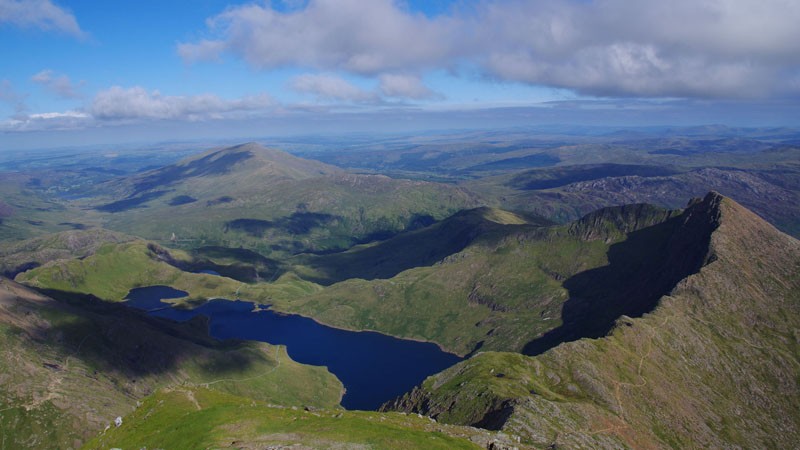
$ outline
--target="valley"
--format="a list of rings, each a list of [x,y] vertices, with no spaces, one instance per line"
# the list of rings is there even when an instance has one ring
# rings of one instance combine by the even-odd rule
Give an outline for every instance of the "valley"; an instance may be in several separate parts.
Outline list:
[[[292,153],[255,143],[190,150],[177,145],[152,167],[146,152],[110,175],[87,152],[60,172],[57,160],[48,162],[46,184],[38,161],[2,161],[0,244],[3,297],[0,321],[5,348],[0,396],[0,425],[11,446],[85,448],[144,446],[247,447],[299,443],[313,448],[364,445],[382,448],[499,448],[590,447],[595,448],[784,447],[799,439],[796,375],[800,370],[795,321],[800,298],[800,245],[796,239],[800,214],[800,171],[796,133],[790,130],[695,129],[515,131],[342,140],[334,144],[302,139],[282,143]],[[159,286],[165,291],[133,301],[137,294]],[[88,393],[85,379],[101,386]]]

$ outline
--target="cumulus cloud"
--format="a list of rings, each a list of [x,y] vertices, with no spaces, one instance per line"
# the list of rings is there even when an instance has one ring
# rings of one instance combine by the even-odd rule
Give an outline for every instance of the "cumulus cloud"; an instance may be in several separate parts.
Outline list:
[[[185,96],[164,96],[158,90],[150,91],[138,86],[129,88],[114,86],[97,94],[88,109],[89,113],[97,120],[157,119],[178,119],[197,120],[213,118],[221,118],[251,111],[262,110],[273,105],[274,101],[269,95],[264,94],[231,100],[224,99],[212,94]]]
[[[85,33],[81,29],[74,15],[70,12],[54,4],[49,0],[0,0],[0,23],[9,23],[16,26],[26,28],[35,28],[47,31],[57,31],[77,37],[84,37]]]
[[[89,104],[81,108],[69,111],[36,113],[32,114],[19,113],[4,122],[0,122],[0,131],[33,131],[97,127],[107,125],[145,122],[151,120],[165,120],[188,121],[220,119],[242,119],[273,111],[277,106],[272,97],[266,94],[247,96],[237,99],[224,99],[214,95],[173,96],[163,95],[157,91],[150,91],[138,86],[127,88],[114,86],[96,94]],[[0,83],[0,100],[5,100],[7,96],[8,83]]]
[[[501,80],[571,89],[579,93],[606,96],[682,97],[775,97],[798,94],[800,59],[800,2],[793,0],[616,0],[572,1],[548,0],[483,1],[465,12],[458,10],[431,18],[410,12],[399,0],[310,0],[304,8],[278,11],[268,3],[233,7],[208,20],[210,36],[197,42],[180,44],[177,49],[187,62],[217,58],[223,53],[235,54],[255,67],[267,69],[282,66],[296,66],[379,77],[384,92],[402,92],[402,80],[391,74],[419,74],[432,69],[476,68],[484,76]],[[406,95],[414,92],[408,78],[405,82]]]
[[[436,67],[447,57],[456,35],[445,19],[431,20],[422,15],[412,15],[402,10],[391,0],[311,0],[304,9],[281,12],[275,10],[268,4],[263,5],[253,4],[230,8],[207,22],[211,32],[218,35],[218,39],[208,39],[195,43],[183,43],[178,46],[178,53],[188,61],[216,58],[223,51],[233,52],[258,68],[269,68],[294,64],[326,70],[340,69],[361,74],[374,74],[388,70],[424,65]]]
[[[379,76],[380,86],[380,90],[383,95],[389,97],[395,97],[415,99],[442,99],[441,95],[434,92],[423,83],[419,76],[414,75],[394,74],[383,74]]]
[[[374,103],[379,99],[375,94],[354,85],[346,80],[334,75],[326,74],[303,74],[292,79],[289,86],[294,90],[303,93],[314,94],[318,99],[327,100],[333,100],[360,103]]]
[[[52,70],[47,69],[43,70],[31,77],[31,80],[43,86],[50,91],[63,98],[70,98],[72,99],[81,97],[76,88],[68,76],[55,74]]]
[[[0,131],[4,131],[8,132],[13,131],[17,132],[51,130],[63,130],[84,128],[92,123],[92,117],[87,113],[80,111],[68,111],[64,112],[51,112],[31,114],[21,114],[3,122],[0,122]]]

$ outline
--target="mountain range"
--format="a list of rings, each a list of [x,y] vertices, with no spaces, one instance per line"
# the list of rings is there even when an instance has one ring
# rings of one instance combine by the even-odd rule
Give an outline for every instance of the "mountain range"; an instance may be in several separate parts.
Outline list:
[[[4,446],[37,448],[188,447],[252,448],[270,446],[413,448],[789,448],[800,441],[798,323],[800,300],[800,242],[774,227],[791,230],[795,220],[793,172],[654,164],[588,163],[513,171],[456,183],[421,181],[354,172],[251,143],[204,152],[165,166],[114,176],[76,198],[55,198],[31,185],[27,173],[8,178],[9,212],[0,249],[0,338],[5,350],[0,357],[0,420]],[[340,329],[376,331],[401,338],[431,342],[466,358],[374,412],[342,410],[342,383],[325,368],[295,363],[286,347],[247,341],[217,341],[210,337],[207,318],[177,324],[119,304],[133,288],[165,284],[187,294],[169,302],[190,309],[211,298],[246,299],[286,314],[299,314]],[[715,191],[691,199],[702,186],[732,189],[760,214]],[[51,210],[33,211],[19,202],[32,193]],[[43,222],[23,232],[24,220]]]

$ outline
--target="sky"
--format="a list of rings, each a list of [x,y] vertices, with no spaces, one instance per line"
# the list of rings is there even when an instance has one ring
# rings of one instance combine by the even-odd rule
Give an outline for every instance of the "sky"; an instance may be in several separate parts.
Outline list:
[[[410,132],[438,129],[466,129],[557,124],[626,126],[723,124],[735,126],[800,126],[800,0],[288,0],[256,1],[188,0],[182,1],[0,0],[0,150],[176,139],[222,139],[255,136],[349,132]]]

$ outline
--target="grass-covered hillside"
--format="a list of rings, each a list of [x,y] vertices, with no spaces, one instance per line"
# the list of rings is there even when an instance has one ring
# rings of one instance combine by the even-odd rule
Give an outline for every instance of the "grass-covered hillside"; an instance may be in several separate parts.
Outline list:
[[[200,387],[161,390],[144,400],[133,413],[125,417],[122,425],[102,433],[86,445],[85,449],[130,448],[304,448],[334,449],[351,448],[389,449],[462,449],[507,448],[520,445],[510,436],[473,428],[440,424],[428,418],[411,414],[352,411],[311,408],[287,408]]]
[[[235,394],[257,401],[289,406],[335,408],[339,403],[343,390],[341,383],[324,368],[297,364],[287,356],[285,348],[259,343],[218,342],[208,337],[206,323],[200,319],[181,325],[147,317],[122,306],[55,292],[61,299],[55,300],[6,279],[0,278],[0,395],[0,426],[3,448],[76,448],[110,424],[118,416],[125,416],[135,410],[139,401],[163,387],[182,392],[195,386],[207,386],[211,391]]]
[[[39,288],[95,295],[103,299],[119,301],[134,287],[165,284],[189,292],[188,300],[216,297],[239,298],[270,304],[278,311],[298,313],[339,328],[379,331],[401,337],[435,342],[451,351],[465,355],[478,349],[537,352],[567,340],[604,334],[621,314],[640,315],[650,310],[659,296],[671,289],[677,281],[697,269],[701,257],[691,250],[696,246],[691,237],[700,235],[690,218],[691,208],[682,213],[643,205],[602,209],[569,225],[553,226],[501,210],[482,208],[462,212],[422,229],[402,233],[386,240],[327,255],[303,255],[277,262],[269,280],[238,279],[188,272],[185,268],[201,268],[200,261],[216,261],[214,267],[231,276],[247,271],[264,262],[246,251],[238,262],[232,252],[209,251],[201,258],[197,253],[169,250],[145,241],[110,243],[85,258],[54,261],[18,275],[17,280]]]
[[[406,229],[418,228],[444,218],[466,207],[478,206],[476,198],[462,189],[445,184],[395,179],[380,175],[357,175],[319,162],[298,158],[278,150],[268,149],[256,144],[243,145],[210,151],[169,166],[111,181],[97,188],[97,195],[80,203],[108,228],[186,248],[196,248],[204,246],[245,247],[267,255],[347,248],[356,243],[385,237]]]
[[[426,413],[446,423],[472,424],[519,433],[525,442],[543,447],[564,448],[793,448],[800,439],[800,419],[798,415],[800,359],[797,343],[800,300],[800,244],[731,200],[711,194],[695,212],[695,219],[713,225],[703,250],[706,255],[702,269],[684,279],[660,299],[654,311],[640,318],[621,317],[609,336],[566,343],[535,357],[504,353],[482,353],[426,380],[419,388],[396,402],[389,408]]]
[[[93,254],[102,246],[106,244],[127,242],[135,239],[133,237],[101,229],[92,229],[88,230],[72,230],[19,241],[14,240],[6,241],[0,241],[0,275],[12,278],[22,272],[42,265],[51,261],[66,259],[83,258]]]

